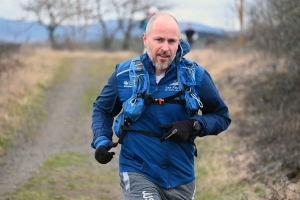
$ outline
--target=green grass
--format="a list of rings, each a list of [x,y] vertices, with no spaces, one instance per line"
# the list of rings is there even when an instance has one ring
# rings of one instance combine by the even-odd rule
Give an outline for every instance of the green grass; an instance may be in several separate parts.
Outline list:
[[[41,169],[44,171],[51,171],[57,169],[63,168],[67,166],[76,165],[80,164],[80,162],[87,156],[83,155],[77,154],[71,152],[67,154],[52,155],[52,159],[49,159],[46,161]]]
[[[117,168],[102,167],[98,165],[92,156],[88,155],[71,152],[65,152],[67,153],[57,154],[49,157],[40,168],[40,172],[32,177],[25,185],[11,193],[3,196],[3,199],[18,200],[78,200],[82,199],[89,200],[103,199],[104,200],[113,200],[115,199],[109,191],[115,190],[115,185],[118,185],[118,175]]]
[[[58,83],[64,81],[68,76],[70,74],[74,67],[74,63],[77,58],[64,58],[60,63],[59,67],[56,69],[54,70],[57,70],[53,72],[54,74],[54,83]]]

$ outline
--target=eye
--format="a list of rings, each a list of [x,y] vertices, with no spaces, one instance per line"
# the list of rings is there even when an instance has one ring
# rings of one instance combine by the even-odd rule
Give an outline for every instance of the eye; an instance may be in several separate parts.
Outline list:
[[[160,38],[158,38],[154,40],[157,40],[155,41],[162,42],[162,39]]]
[[[176,43],[177,41],[172,39],[168,41],[170,42],[168,43]]]

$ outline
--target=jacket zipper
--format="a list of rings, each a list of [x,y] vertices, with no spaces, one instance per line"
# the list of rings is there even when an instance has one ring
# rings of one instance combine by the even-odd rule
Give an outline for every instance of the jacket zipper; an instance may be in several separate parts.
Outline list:
[[[168,148],[166,148],[166,152],[167,162],[167,167],[168,171],[167,169],[168,176],[168,180],[167,187],[170,188],[171,188],[170,183],[170,175],[171,177],[170,173],[171,175],[170,170],[170,159],[169,155]],[[157,83],[156,84],[156,90],[157,94],[159,92],[158,90],[158,86],[160,82],[165,76]],[[166,147],[166,144],[162,144],[165,146]],[[157,112],[157,116],[158,118],[158,114]],[[159,119],[158,120],[159,122]]]

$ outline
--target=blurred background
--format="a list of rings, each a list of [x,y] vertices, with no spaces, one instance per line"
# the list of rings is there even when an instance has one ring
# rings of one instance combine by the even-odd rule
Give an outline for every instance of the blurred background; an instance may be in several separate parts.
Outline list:
[[[142,36],[145,19],[154,14],[162,12],[170,13],[177,19],[181,29],[181,37],[190,43],[191,51],[186,57],[204,67],[212,76],[221,95],[229,107],[232,123],[228,130],[216,137],[205,137],[197,140],[199,158],[195,158],[195,168],[197,179],[197,187],[196,200],[284,200],[300,200],[300,0],[188,0],[184,1],[130,0],[0,0],[0,199],[122,199],[119,189],[117,173],[117,157],[108,167],[98,165],[93,159],[93,150],[90,146],[92,135],[90,128],[91,106],[118,62],[133,58],[143,52]]]
[[[232,0],[212,1],[199,1],[193,0],[186,2],[178,1],[151,1],[145,2],[136,0],[128,1],[83,0],[65,1],[43,1],[15,0],[13,1],[1,1],[0,6],[0,23],[1,27],[0,40],[7,42],[28,44],[45,45],[50,45],[56,49],[62,49],[66,48],[73,49],[131,50],[135,50],[141,47],[135,44],[140,42],[142,32],[141,27],[141,22],[153,8],[155,12],[167,12],[173,15],[178,19],[182,32],[186,29],[189,22],[199,35],[197,39],[201,40],[205,39],[210,35],[220,38],[236,35],[239,28],[239,24],[236,11],[236,6]]]

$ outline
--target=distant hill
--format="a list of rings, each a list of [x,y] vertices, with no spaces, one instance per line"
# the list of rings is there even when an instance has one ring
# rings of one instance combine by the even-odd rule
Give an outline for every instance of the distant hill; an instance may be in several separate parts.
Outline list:
[[[36,22],[22,21],[12,20],[0,18],[0,40],[3,41],[20,43],[27,42],[31,43],[34,42],[45,42],[48,38],[48,34],[47,30],[43,26]],[[224,31],[219,28],[207,26],[199,23],[192,23],[192,27],[198,32],[199,37],[206,37],[211,34],[212,34],[218,37],[224,37]],[[73,28],[69,26],[63,25],[59,26],[55,32],[55,37],[58,39],[64,39],[74,31],[79,38],[83,39],[82,33],[80,36],[80,30],[83,30],[83,27],[77,26]],[[100,26],[96,24],[91,24],[86,29],[86,33],[83,40],[90,41],[95,41],[99,40],[100,36]],[[117,25],[117,20],[107,20],[108,30],[113,30]],[[132,31],[132,37],[138,37],[142,34],[138,26],[138,21],[136,27]],[[187,22],[179,22],[180,27],[183,32],[186,28]],[[120,31],[116,36],[116,38],[121,39],[124,37]]]
[[[12,20],[8,20],[1,18],[0,19],[0,40],[4,41],[15,42],[20,42],[31,41],[33,42],[46,40],[48,38],[46,29],[41,26],[40,24],[33,22],[20,21]]]

